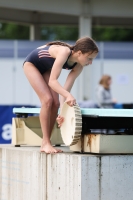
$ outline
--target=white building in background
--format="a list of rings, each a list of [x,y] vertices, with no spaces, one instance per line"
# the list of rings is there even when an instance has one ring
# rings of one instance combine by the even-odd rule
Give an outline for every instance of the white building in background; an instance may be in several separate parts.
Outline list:
[[[72,94],[74,95],[77,100],[89,100],[96,101],[95,96],[95,91],[98,83],[100,79],[103,74],[107,74],[111,75],[113,80],[112,87],[112,92],[113,96],[118,102],[123,103],[133,103],[133,49],[133,43],[129,43],[123,42],[124,43],[112,42],[97,42],[100,51],[97,58],[93,62],[93,64],[84,68],[84,73],[78,77],[76,81],[72,90]],[[39,100],[37,96],[29,84],[23,72],[22,66],[25,58],[30,51],[42,44],[42,41],[11,41],[1,40],[0,43],[0,105],[32,105],[39,106],[40,104]],[[63,69],[60,77],[59,78],[59,82],[63,85],[64,81],[66,77],[69,72]],[[80,83],[82,78],[82,84]]]
[[[23,0],[23,4],[21,0],[5,0],[0,2],[0,21],[9,22],[15,22],[21,24],[26,24],[30,26],[30,31],[29,40],[40,40],[40,27],[43,25],[74,25],[78,25],[79,29],[79,37],[87,36],[91,36],[93,26],[115,26],[132,27],[133,23],[133,0],[123,0],[119,1],[113,0],[112,1],[108,0],[72,0],[74,1],[69,0],[65,1],[61,0],[47,0],[43,1],[41,0],[35,1],[37,0],[32,0],[32,4],[30,0]],[[78,98],[82,99],[84,95],[82,88],[84,87],[84,78],[87,75],[83,72],[78,80],[79,84],[78,92],[79,91]],[[87,74],[88,74],[87,80],[91,82],[90,78],[94,75],[88,70],[92,68],[88,68]],[[88,88],[88,94],[90,98],[92,93],[91,92],[90,83],[87,88]]]

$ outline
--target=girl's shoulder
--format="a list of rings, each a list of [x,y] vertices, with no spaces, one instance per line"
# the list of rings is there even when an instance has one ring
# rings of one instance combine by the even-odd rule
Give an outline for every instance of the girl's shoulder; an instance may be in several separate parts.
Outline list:
[[[60,51],[64,50],[65,51],[69,51],[70,53],[71,49],[67,46],[58,45],[52,44],[54,45],[50,45],[49,48],[52,49],[56,49]]]
[[[46,47],[48,45],[43,45],[39,47],[36,49],[41,49]]]
[[[70,48],[66,46],[56,45],[51,45],[49,48],[49,52],[52,56],[56,58],[58,56],[66,56],[66,57],[70,55],[71,53],[71,49]]]

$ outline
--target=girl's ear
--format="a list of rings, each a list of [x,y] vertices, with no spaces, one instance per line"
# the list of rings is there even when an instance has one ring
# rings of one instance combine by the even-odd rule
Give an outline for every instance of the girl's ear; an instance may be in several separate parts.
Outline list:
[[[80,51],[81,50],[77,51],[77,55],[79,56],[83,53]]]

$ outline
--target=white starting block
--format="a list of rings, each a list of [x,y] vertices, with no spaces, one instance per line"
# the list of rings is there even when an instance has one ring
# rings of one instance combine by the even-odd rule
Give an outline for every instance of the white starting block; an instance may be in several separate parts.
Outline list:
[[[77,152],[96,153],[107,154],[117,153],[122,154],[133,153],[133,110],[131,109],[85,109],[81,108],[79,114],[79,110],[78,106],[71,107],[66,104],[64,104],[61,115],[64,116],[65,120],[61,128],[61,134],[63,138],[64,143],[68,145],[70,145],[70,150]],[[106,134],[102,134],[102,129],[110,129],[119,130],[119,132],[115,131],[116,132],[114,135]],[[76,139],[76,144],[73,145],[73,141],[76,136],[78,128],[79,130],[81,125],[82,126],[81,133],[78,132],[77,141]],[[101,133],[98,134],[90,130],[97,129],[101,130]],[[80,117],[76,120],[76,116],[80,116],[81,115],[82,121],[80,121]],[[75,113],[75,121],[73,120],[74,116],[73,112]],[[70,128],[71,125],[71,130]]]
[[[38,115],[40,112],[40,108],[14,108],[12,112],[16,114],[16,118],[13,118],[12,121],[12,145],[18,146],[22,145],[35,146],[41,146],[43,134],[42,133],[39,117],[39,116],[28,116],[28,114],[36,114]],[[57,123],[55,123],[52,133],[51,137],[51,141],[52,145],[59,145],[63,144],[63,141],[61,137],[60,130],[58,127]]]
[[[64,116],[65,120],[61,127],[61,131],[57,126],[57,123],[54,127],[52,133],[51,141],[53,145],[60,145],[64,143],[65,145],[70,146],[70,150],[77,152],[108,154],[116,153],[121,154],[128,154],[133,153],[133,109],[94,109],[92,108],[88,109],[82,108],[80,109],[78,105],[71,107],[64,103],[61,115]],[[13,111],[17,116],[17,118],[13,118],[13,129],[12,144],[16,146],[19,145],[25,145],[40,146],[42,139],[42,133],[38,116],[31,116],[27,117],[28,113],[40,114],[40,108],[14,108]],[[100,130],[105,129],[122,130],[122,132],[119,131],[112,135],[108,134],[97,133],[90,131],[94,129],[98,129]]]

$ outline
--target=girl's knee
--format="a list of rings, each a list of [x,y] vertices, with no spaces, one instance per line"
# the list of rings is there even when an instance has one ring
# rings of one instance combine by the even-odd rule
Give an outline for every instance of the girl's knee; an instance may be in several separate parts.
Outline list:
[[[42,106],[44,106],[49,108],[53,107],[51,108],[55,110],[56,109],[57,110],[59,108],[60,104],[58,100],[57,101],[52,98],[52,96],[47,96],[45,95],[43,99],[41,101]]]
[[[59,101],[53,101],[53,107],[56,109],[58,109],[60,105]]]
[[[44,106],[50,108],[52,107],[53,102],[53,98],[50,96],[45,96],[41,101],[42,106]]]

